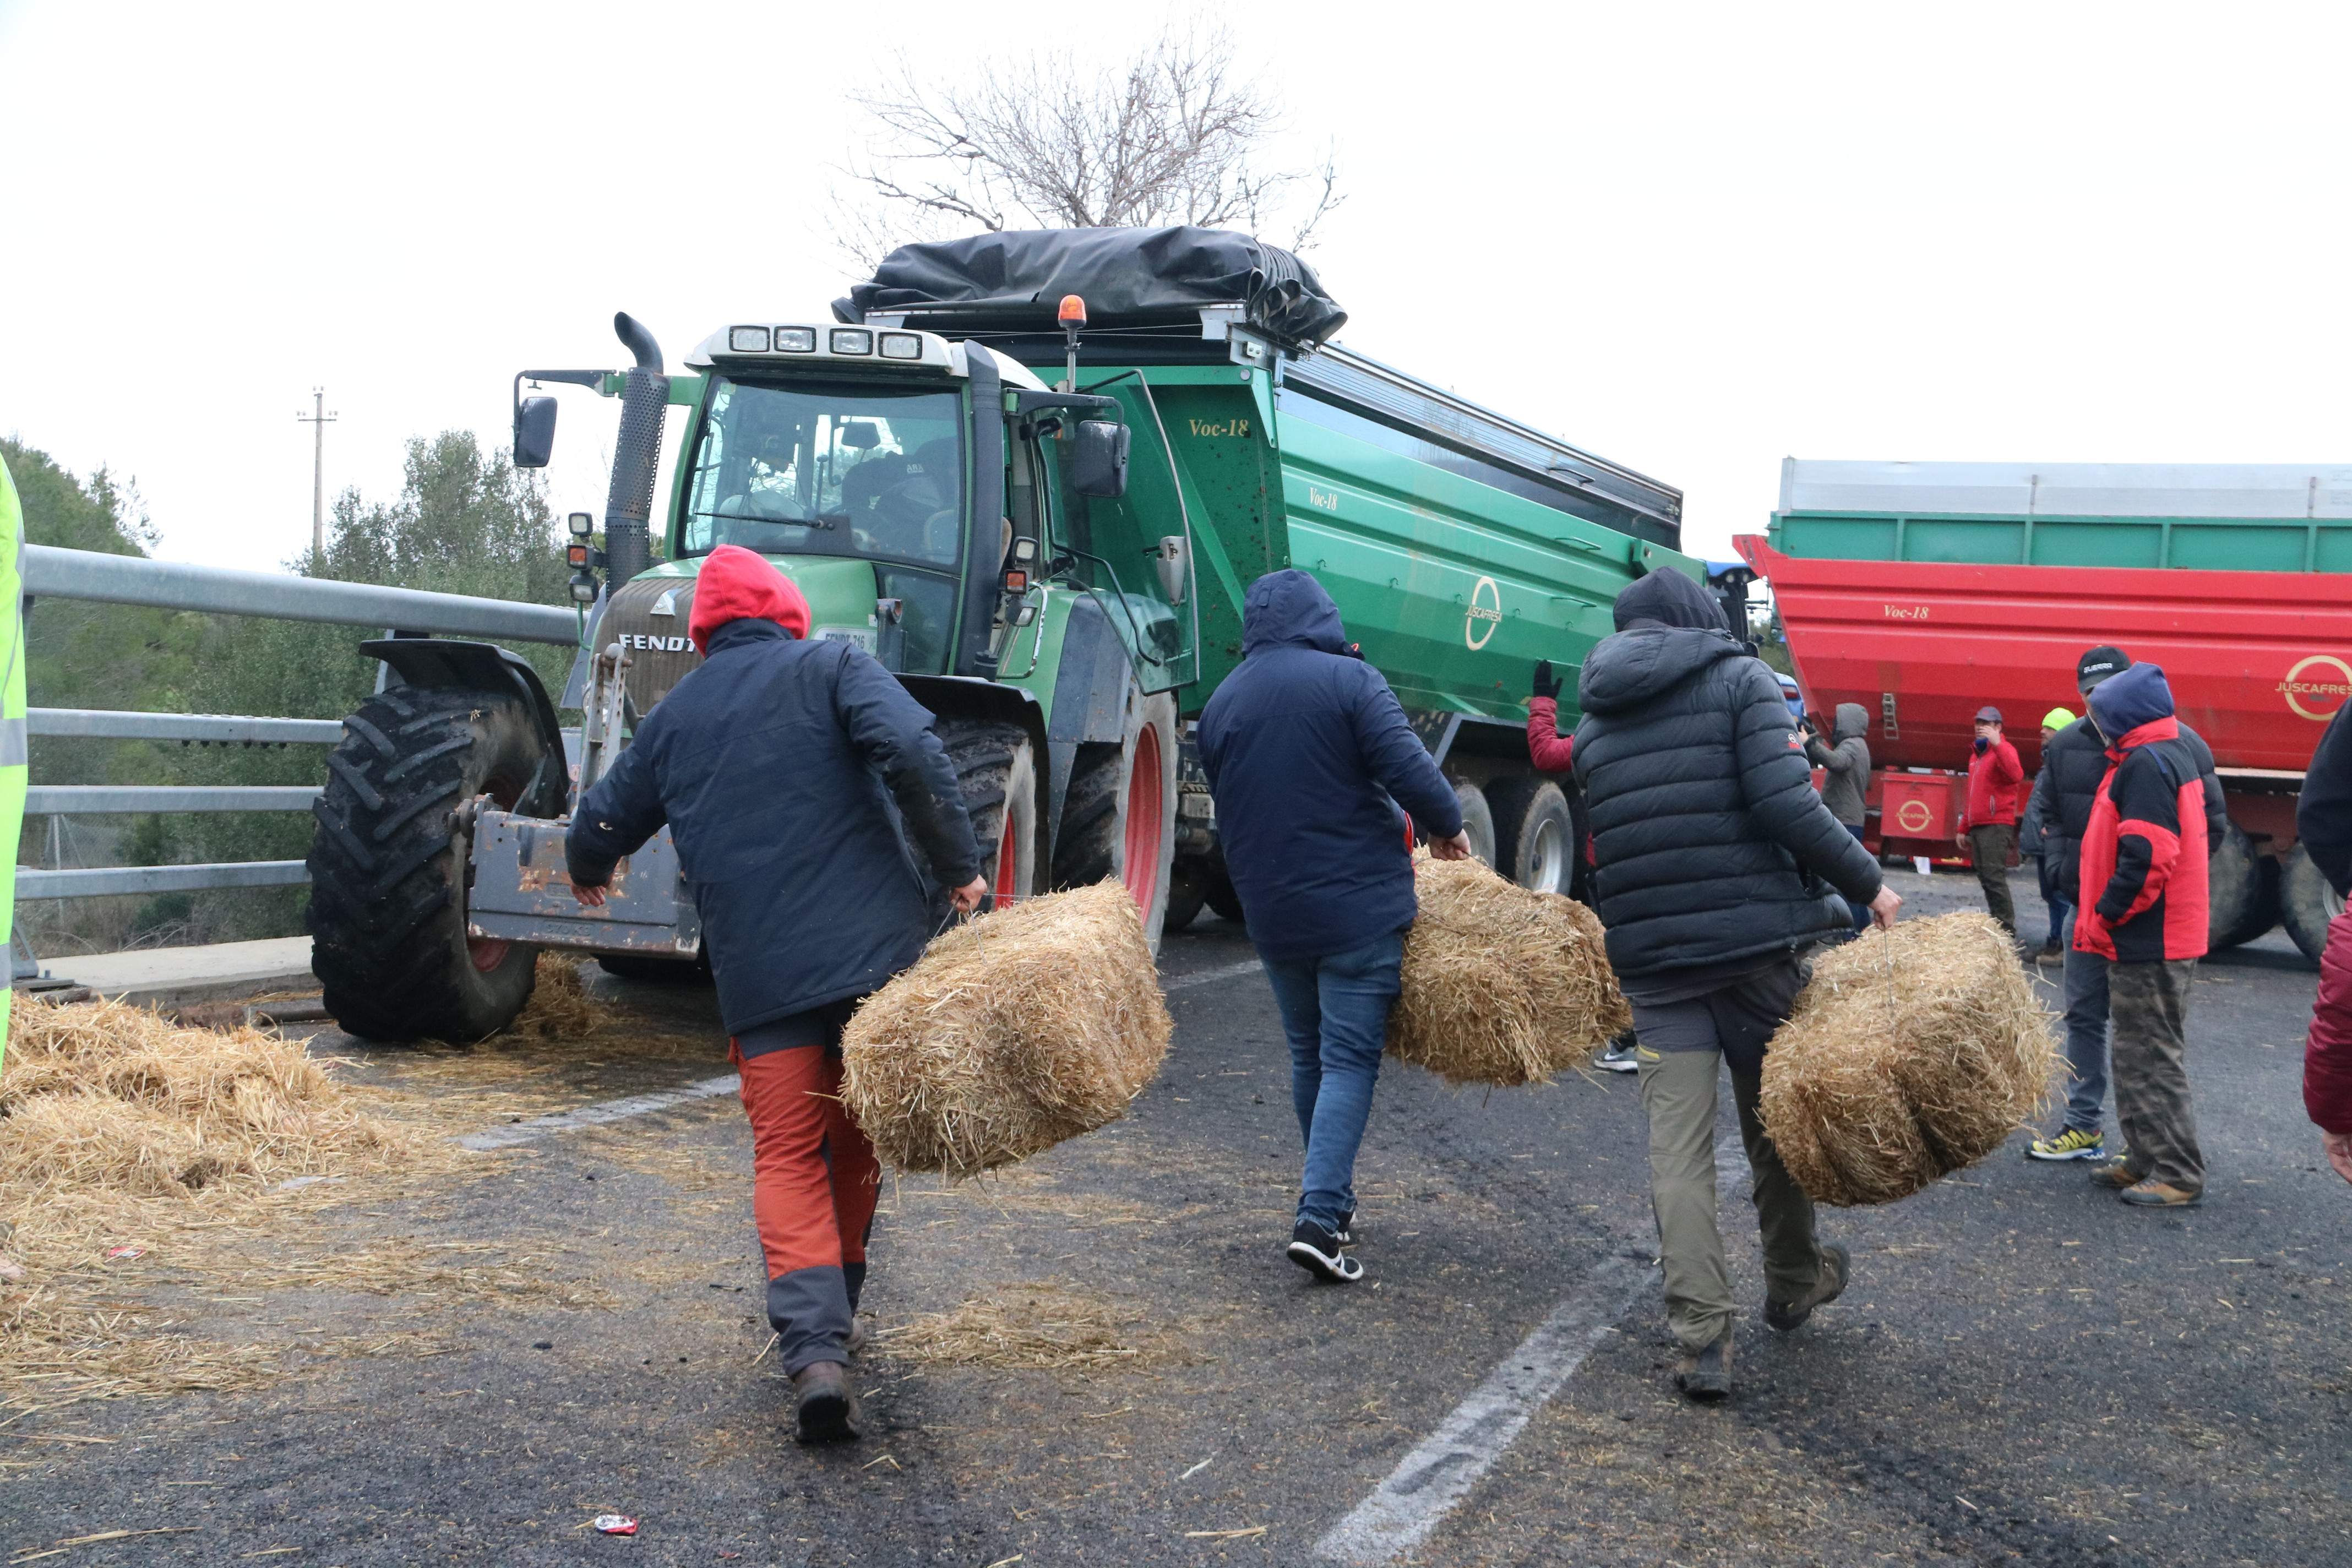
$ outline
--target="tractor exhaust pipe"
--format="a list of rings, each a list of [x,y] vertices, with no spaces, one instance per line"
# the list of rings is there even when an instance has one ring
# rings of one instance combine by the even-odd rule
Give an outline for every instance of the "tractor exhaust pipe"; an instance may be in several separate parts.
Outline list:
[[[644,325],[625,312],[616,314],[614,324],[618,338],[635,357],[635,365],[625,374],[619,433],[616,439],[604,524],[609,584],[615,589],[644,572],[650,564],[649,526],[659,452],[668,397],[669,379],[662,371],[662,354],[655,339]]]

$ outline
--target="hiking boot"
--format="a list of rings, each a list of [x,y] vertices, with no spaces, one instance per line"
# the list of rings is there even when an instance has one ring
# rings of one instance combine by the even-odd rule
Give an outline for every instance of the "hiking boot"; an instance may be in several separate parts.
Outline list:
[[[851,1328],[845,1342],[844,1347],[846,1353],[853,1358],[859,1356],[869,1342],[870,1334],[867,1321],[863,1318],[854,1317]]]
[[[1811,1291],[1795,1302],[1782,1303],[1767,1299],[1763,1314],[1768,1326],[1777,1331],[1789,1332],[1803,1324],[1816,1308],[1834,1300],[1844,1289],[1850,1279],[1850,1256],[1847,1248],[1832,1244],[1820,1247],[1822,1264],[1817,1282]]]
[[[2126,1188],[2120,1194],[2122,1203],[2135,1206],[2181,1208],[2198,1206],[2201,1202],[2201,1191],[2191,1191],[2151,1179],[2138,1182]]]
[[[1628,1030],[1611,1040],[1607,1047],[1593,1061],[1593,1066],[1602,1070],[1622,1073],[1638,1073],[1639,1064],[1635,1054],[1637,1043],[1633,1031]]]
[[[2089,1179],[2095,1185],[2119,1191],[2131,1187],[2140,1183],[2144,1179],[2129,1172],[2126,1160],[2118,1159],[2093,1170]]]
[[[1339,1236],[1309,1219],[1301,1218],[1297,1224],[1286,1254],[1290,1260],[1311,1274],[1332,1283],[1348,1283],[1359,1279],[1363,1272],[1361,1263],[1342,1252]]]
[[[1709,1402],[1724,1398],[1730,1393],[1733,1355],[1732,1331],[1727,1328],[1715,1342],[1696,1352],[1685,1352],[1675,1368],[1675,1381],[1677,1390],[1691,1400]]]
[[[824,1361],[811,1363],[792,1378],[796,1398],[796,1441],[805,1445],[825,1444],[857,1440],[862,1435],[862,1410],[841,1363]]]
[[[2032,1140],[2026,1152],[2026,1158],[2052,1162],[2104,1159],[2105,1152],[2104,1131],[2099,1129],[2085,1130],[2068,1127],[2053,1138]]]

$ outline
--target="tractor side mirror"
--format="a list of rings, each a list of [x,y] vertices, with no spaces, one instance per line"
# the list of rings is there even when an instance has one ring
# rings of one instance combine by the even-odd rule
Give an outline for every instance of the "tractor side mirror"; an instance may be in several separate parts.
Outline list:
[[[1127,426],[1101,420],[1080,420],[1071,457],[1071,484],[1077,492],[1092,497],[1116,499],[1123,496],[1127,488],[1127,473],[1131,433]]]
[[[558,412],[556,399],[550,395],[520,398],[514,415],[512,462],[517,468],[536,469],[545,468],[550,463]]]

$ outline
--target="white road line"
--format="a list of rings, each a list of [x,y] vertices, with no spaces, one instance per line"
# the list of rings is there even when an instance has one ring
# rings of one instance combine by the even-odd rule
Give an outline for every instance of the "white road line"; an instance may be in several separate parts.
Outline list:
[[[1218,981],[1231,979],[1262,972],[1260,961],[1254,960],[1232,964],[1207,971],[1183,975],[1163,983],[1163,992],[1171,993]]]
[[[624,1098],[493,1128],[457,1138],[456,1142],[467,1149],[482,1152],[520,1145],[556,1132],[601,1124],[666,1110],[681,1104],[737,1092],[741,1086],[739,1075],[730,1074],[688,1085],[679,1089]]]
[[[1323,1536],[1314,1548],[1318,1557],[1343,1563],[1384,1564],[1418,1545],[1461,1500],[1519,1434],[1535,1411],[1565,1383],[1606,1332],[1653,1287],[1648,1264],[1622,1255],[1605,1258],[1587,1275],[1580,1289],[1559,1306],[1360,1504]]]

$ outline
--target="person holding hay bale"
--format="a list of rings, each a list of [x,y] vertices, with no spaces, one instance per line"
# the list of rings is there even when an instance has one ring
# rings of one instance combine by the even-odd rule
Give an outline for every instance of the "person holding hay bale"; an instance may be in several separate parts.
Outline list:
[[[1361,1278],[1361,1262],[1348,1254],[1354,1212],[1353,1167],[1369,1116],[1391,1011],[1400,995],[1404,932],[1418,911],[1403,806],[1440,859],[1463,859],[1471,853],[1458,801],[1382,677],[1349,641],[1334,601],[1307,572],[1288,568],[1256,579],[1244,598],[1244,660],[1210,698],[1198,726],[1199,752],[1211,786],[1230,875],[1277,1005],[1292,1058],[1293,1104],[1306,1147],[1301,1194],[1286,1257],[1318,1278],[1344,1284]]]
[[[2074,947],[2106,961],[2117,1117],[2126,1145],[2120,1158],[2094,1171],[2092,1179],[2136,1207],[2188,1207],[2200,1203],[2204,1173],[2185,1064],[2185,1015],[2197,962],[2209,947],[2208,810],[2200,749],[2184,738],[2162,668],[2136,663],[2098,685],[2087,697],[2091,718],[2106,742],[2107,771],[2098,788],[2080,851],[2081,905],[2076,917]]]
[[[796,1435],[804,1444],[856,1438],[863,1417],[845,1374],[879,1176],[873,1149],[839,1102],[841,1032],[858,1002],[919,958],[930,930],[927,892],[888,811],[891,801],[958,910],[976,910],[986,892],[979,852],[954,772],[924,710],[873,656],[847,642],[808,639],[810,607],[795,585],[754,552],[722,544],[704,561],[689,619],[689,640],[705,657],[637,726],[631,743],[580,803],[566,839],[570,880],[582,904],[600,905],[617,862],[668,824],[700,919],[753,1138],[754,1214],[769,1275],[766,1307],[796,1399]]]
[[[1675,1373],[1678,1389],[1694,1399],[1723,1398],[1731,1389],[1733,1300],[1717,1215],[1714,1136],[1719,1072],[1728,1065],[1764,1242],[1768,1325],[1791,1331],[1846,1287],[1847,1251],[1818,1242],[1811,1203],[1782,1165],[1757,1111],[1764,1050],[1805,984],[1804,950],[1851,928],[1846,900],[1868,908],[1878,924],[1891,924],[1902,900],[1884,884],[1877,864],[1813,791],[1804,747],[1773,673],[1730,635],[1715,598],[1683,573],[1663,569],[1629,584],[1614,603],[1615,634],[1597,645],[1581,669],[1574,766],[1589,799],[1596,864],[1594,884],[1609,960],[1633,1013],[1670,1330],[1685,1352]]]

